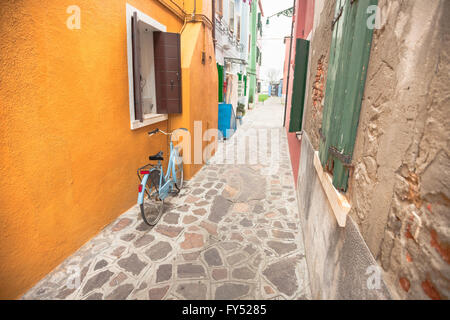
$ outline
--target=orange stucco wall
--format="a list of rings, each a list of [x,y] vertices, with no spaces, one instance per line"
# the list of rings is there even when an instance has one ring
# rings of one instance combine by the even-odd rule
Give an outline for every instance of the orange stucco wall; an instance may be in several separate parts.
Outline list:
[[[0,122],[0,298],[17,298],[119,215],[136,203],[137,193],[136,169],[147,162],[148,155],[163,149],[167,155],[166,139],[162,136],[147,137],[146,132],[154,128],[168,129],[180,123],[191,129],[195,115],[201,112],[201,118],[214,127],[217,122],[217,71],[209,65],[202,65],[199,51],[203,46],[202,27],[194,43],[195,49],[189,62],[183,61],[183,65],[190,65],[189,73],[183,76],[183,115],[137,130],[130,131],[126,34],[126,0],[110,0],[106,6],[102,1],[79,0],[75,3],[81,8],[81,30],[70,30],[65,26],[68,15],[65,10],[71,3],[62,0],[42,1],[24,1],[2,1],[0,5]],[[127,2],[167,26],[168,32],[180,32],[184,22],[156,0],[128,0]],[[186,179],[199,169],[186,166]],[[211,48],[207,48],[206,56],[215,59]],[[211,43],[210,34],[206,34],[206,42]],[[183,60],[187,57],[182,46]]]
[[[180,115],[174,115],[169,119],[171,127],[184,127],[188,128],[191,135],[191,165],[185,167],[185,176],[192,177],[203,165],[197,163],[203,159],[202,152],[196,159],[194,155],[195,141],[196,137],[194,125],[196,121],[201,123],[202,133],[199,135],[203,138],[203,132],[209,129],[217,128],[218,120],[218,78],[213,45],[212,41],[206,41],[212,37],[211,31],[200,23],[187,24],[181,36],[181,46],[183,50],[182,60],[183,88],[189,87],[189,90],[183,90],[183,107],[187,111]],[[201,141],[201,151],[210,142]],[[202,52],[205,52],[205,64],[202,63]],[[211,80],[211,75],[216,77]],[[217,142],[213,139],[212,143]]]

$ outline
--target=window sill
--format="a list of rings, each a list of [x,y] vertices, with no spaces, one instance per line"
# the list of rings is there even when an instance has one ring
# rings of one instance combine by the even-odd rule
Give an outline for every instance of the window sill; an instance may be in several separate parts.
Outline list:
[[[135,130],[158,122],[164,121],[168,119],[168,115],[166,114],[155,114],[153,115],[147,116],[142,122],[135,120],[131,122],[131,130]]]
[[[346,223],[346,219],[349,212],[351,208],[351,206],[346,197],[333,186],[331,177],[328,173],[324,171],[320,161],[319,155],[316,150],[314,157],[314,166],[319,177],[319,179],[326,194],[328,201],[340,227],[345,227]]]

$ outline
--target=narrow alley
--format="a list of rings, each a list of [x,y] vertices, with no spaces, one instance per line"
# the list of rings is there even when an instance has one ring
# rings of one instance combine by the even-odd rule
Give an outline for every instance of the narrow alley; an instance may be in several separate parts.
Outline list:
[[[0,124],[0,300],[21,300],[21,305],[33,300],[110,300],[158,300],[150,303],[171,319],[204,314],[184,312],[184,308],[224,308],[223,316],[278,316],[289,303],[295,312],[308,305],[318,309],[312,300],[448,300],[450,296],[450,42],[450,0],[109,0],[106,6],[99,0],[47,1],[0,1]]]
[[[160,222],[152,229],[143,223],[138,206],[132,208],[107,227],[24,295],[23,299],[284,299],[310,299],[310,290],[301,229],[299,225],[297,203],[285,132],[282,128],[283,106],[279,98],[272,98],[248,113],[243,124],[229,141],[220,144],[218,152],[184,188],[181,195],[170,199],[170,208],[166,210]],[[219,159],[231,156],[226,150],[234,147],[247,133],[262,130],[276,130],[280,134],[279,162],[271,162],[271,168],[258,164],[229,165],[220,163]]]

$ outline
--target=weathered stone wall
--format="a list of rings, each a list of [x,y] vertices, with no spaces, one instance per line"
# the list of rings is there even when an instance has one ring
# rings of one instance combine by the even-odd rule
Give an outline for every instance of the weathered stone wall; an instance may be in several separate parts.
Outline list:
[[[450,298],[450,255],[449,251],[450,223],[449,211],[450,201],[450,163],[449,159],[450,125],[449,121],[450,101],[450,63],[449,59],[450,45],[450,1],[388,1],[384,0],[379,3],[382,10],[383,27],[375,32],[367,83],[354,155],[355,171],[351,181],[353,188],[351,194],[355,209],[351,214],[360,226],[361,232],[373,254],[378,259],[389,276],[392,286],[399,298]]]
[[[450,169],[449,150],[450,124],[448,120],[450,111],[450,1],[410,1],[380,0],[381,28],[375,31],[365,90],[353,159],[355,166],[350,178],[348,196],[352,204],[351,216],[356,223],[371,252],[385,272],[385,278],[395,298],[450,298]],[[323,106],[320,90],[325,87],[331,37],[330,23],[334,13],[335,1],[326,1],[312,39],[310,65],[310,86],[306,100],[304,126],[314,148],[318,148]],[[322,70],[318,70],[319,60],[322,64]]]
[[[300,159],[298,195],[300,220],[303,229],[306,259],[308,267],[312,299],[391,299],[390,294],[381,276],[381,271],[365,243],[356,224],[349,216],[345,228],[339,227],[317,174],[313,164],[314,150],[307,133],[303,133]],[[371,280],[374,275],[376,280]]]
[[[311,40],[310,47],[308,83],[309,88],[307,88],[305,99],[305,104],[303,124],[304,131],[308,132],[309,137],[314,149],[318,150],[319,146],[319,128],[321,128],[326,84],[326,76],[328,68],[330,46],[332,37],[331,22],[333,18],[335,10],[336,0],[318,0],[315,5],[315,15],[313,33]]]

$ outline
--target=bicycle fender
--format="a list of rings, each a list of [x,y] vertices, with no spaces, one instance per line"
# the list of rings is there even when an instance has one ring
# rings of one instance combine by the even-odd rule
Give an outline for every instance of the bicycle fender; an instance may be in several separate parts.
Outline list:
[[[177,149],[174,149],[174,151],[171,155],[171,161],[168,162],[171,164],[170,172],[171,171],[173,181],[176,183],[179,181],[176,181],[176,163],[179,157]]]
[[[174,156],[172,162],[171,161],[172,167],[171,169],[172,173],[172,178],[175,183],[177,182],[176,179],[176,156]]]
[[[150,175],[151,174],[145,174],[142,179],[141,183],[142,187],[142,191],[138,193],[138,199],[137,204],[139,205],[143,203],[145,191],[145,187]]]

